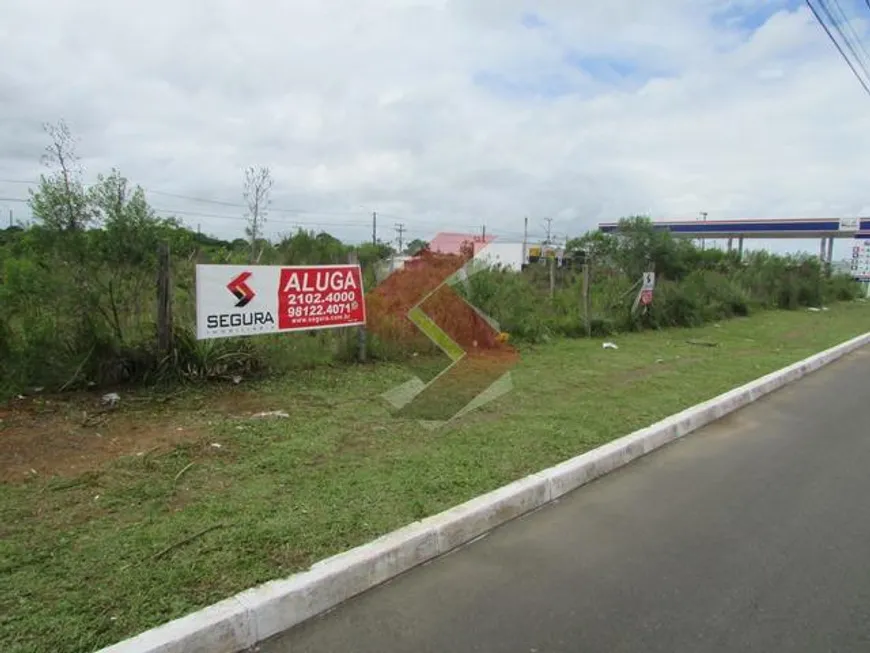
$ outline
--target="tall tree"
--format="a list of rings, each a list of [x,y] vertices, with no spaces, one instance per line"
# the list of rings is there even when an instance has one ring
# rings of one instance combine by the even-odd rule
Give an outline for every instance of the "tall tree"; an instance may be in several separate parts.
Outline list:
[[[405,249],[405,253],[409,255],[415,255],[421,251],[428,249],[429,243],[421,239],[414,239],[408,243]]]
[[[261,166],[256,168],[252,166],[245,169],[244,197],[248,208],[248,227],[246,233],[250,237],[251,247],[250,263],[255,263],[258,257],[256,250],[257,243],[261,238],[267,210],[270,203],[270,195],[273,184],[271,173],[269,167]]]
[[[75,147],[75,140],[65,122],[61,120],[56,124],[45,123],[43,127],[51,141],[42,158],[42,163],[51,171],[49,176],[41,175],[39,190],[31,192],[30,204],[33,213],[49,230],[70,232],[83,230],[95,217],[90,210],[88,200],[81,181],[81,169]]]

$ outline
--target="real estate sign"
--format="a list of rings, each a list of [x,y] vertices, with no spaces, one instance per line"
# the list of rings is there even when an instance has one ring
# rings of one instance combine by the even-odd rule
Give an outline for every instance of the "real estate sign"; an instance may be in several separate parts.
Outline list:
[[[366,319],[361,270],[358,265],[278,266],[196,265],[196,305],[197,339],[206,339],[355,326],[365,324]]]

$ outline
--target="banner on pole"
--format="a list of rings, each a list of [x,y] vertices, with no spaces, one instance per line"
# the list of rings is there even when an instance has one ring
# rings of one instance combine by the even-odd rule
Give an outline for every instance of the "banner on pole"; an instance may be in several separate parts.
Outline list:
[[[197,339],[246,336],[274,333],[346,327],[364,325],[366,320],[361,269],[358,265],[283,266],[196,265],[196,305]]]

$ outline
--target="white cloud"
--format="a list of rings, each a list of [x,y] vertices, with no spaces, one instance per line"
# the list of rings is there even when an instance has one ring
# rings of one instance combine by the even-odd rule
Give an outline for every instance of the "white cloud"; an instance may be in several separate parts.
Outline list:
[[[275,175],[274,207],[306,210],[303,216],[272,212],[270,231],[288,230],[292,220],[320,224],[347,238],[365,239],[371,210],[383,213],[381,238],[390,238],[393,221],[405,221],[413,237],[429,237],[438,229],[486,224],[489,232],[516,238],[527,214],[536,233],[542,217],[553,217],[556,233],[577,233],[630,212],[649,212],[658,217],[691,218],[704,209],[711,218],[846,215],[870,211],[863,177],[870,161],[870,106],[858,83],[803,5],[783,0],[694,0],[566,2],[562,0],[261,0],[256,1],[3,0],[0,43],[0,179],[35,179],[45,138],[40,123],[65,118],[80,140],[79,150],[89,178],[114,166],[147,189],[240,203],[243,165],[271,165]],[[153,194],[150,199],[158,208],[183,210],[186,221],[227,237],[241,232],[241,221],[193,214],[241,215],[232,208]],[[0,197],[23,196],[23,186],[0,183]],[[523,16],[533,11],[544,27],[523,27]]]

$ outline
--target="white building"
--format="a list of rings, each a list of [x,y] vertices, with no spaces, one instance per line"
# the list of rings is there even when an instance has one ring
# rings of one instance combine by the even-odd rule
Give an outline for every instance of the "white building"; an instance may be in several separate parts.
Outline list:
[[[505,268],[517,271],[521,270],[522,266],[525,262],[523,252],[523,243],[503,242],[494,241],[487,244],[479,251],[475,253],[474,260],[477,262],[493,265],[500,265]]]
[[[484,245],[478,243],[479,251],[475,252],[473,259],[475,264],[492,266],[499,265],[504,268],[521,272],[523,264],[528,260],[524,260],[522,243],[494,241]],[[415,259],[411,256],[405,255],[401,256],[395,256],[388,260],[380,262],[376,270],[376,277],[379,283],[393,272],[404,268],[406,262]]]

